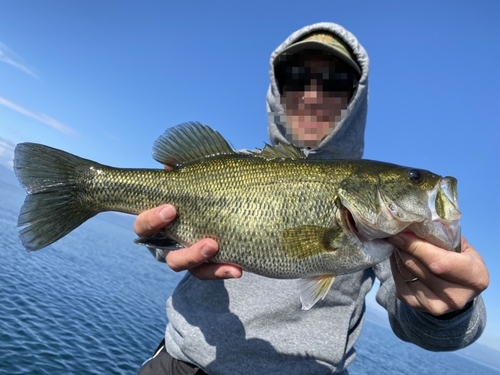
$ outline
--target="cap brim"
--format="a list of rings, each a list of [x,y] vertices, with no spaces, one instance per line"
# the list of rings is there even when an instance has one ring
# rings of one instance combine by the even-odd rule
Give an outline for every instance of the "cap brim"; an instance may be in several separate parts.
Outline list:
[[[345,55],[345,53],[331,46],[328,46],[323,43],[309,40],[306,40],[301,42],[295,43],[289,46],[282,51],[280,55],[287,54],[293,55],[303,50],[310,49],[321,50],[327,52],[332,55],[336,57],[353,69],[360,77],[361,75],[361,71],[359,66],[349,57]]]

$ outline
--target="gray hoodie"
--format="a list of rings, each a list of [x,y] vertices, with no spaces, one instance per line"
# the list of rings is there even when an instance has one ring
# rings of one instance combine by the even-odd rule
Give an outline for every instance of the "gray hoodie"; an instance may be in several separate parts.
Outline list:
[[[167,351],[174,357],[196,365],[211,375],[282,374],[347,374],[347,367],[355,358],[354,344],[360,335],[365,315],[365,298],[377,277],[381,284],[376,299],[387,311],[391,325],[396,335],[402,339],[432,351],[448,351],[465,347],[477,339],[485,328],[486,316],[482,300],[479,296],[467,310],[448,320],[440,320],[428,314],[415,311],[397,299],[389,262],[388,260],[370,269],[338,277],[326,298],[307,311],[302,311],[296,280],[281,280],[266,278],[245,271],[241,279],[208,281],[201,281],[187,273],[167,302],[167,316],[169,321],[165,335]],[[361,158],[363,153],[365,124],[367,111],[369,62],[367,54],[355,37],[339,25],[328,23],[318,23],[304,28],[292,34],[271,56],[271,83],[267,96],[267,107],[269,115],[269,135],[272,142],[285,141],[283,121],[284,113],[280,103],[273,68],[273,61],[285,47],[314,30],[327,30],[343,39],[352,49],[362,72],[358,88],[349,105],[346,114],[329,136],[324,139],[318,147],[304,150],[311,158]]]

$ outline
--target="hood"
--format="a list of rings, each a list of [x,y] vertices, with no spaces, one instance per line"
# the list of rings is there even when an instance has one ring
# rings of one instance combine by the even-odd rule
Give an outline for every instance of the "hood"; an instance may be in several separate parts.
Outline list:
[[[324,159],[358,159],[362,157],[364,148],[364,136],[367,113],[368,97],[368,85],[369,59],[365,50],[358,41],[355,36],[341,26],[333,23],[324,22],[307,26],[293,33],[272,53],[270,61],[270,84],[267,94],[268,131],[270,140],[273,144],[290,142],[286,139],[285,112],[280,102],[280,96],[274,72],[274,66],[275,60],[285,48],[307,35],[316,31],[328,31],[343,40],[352,50],[354,56],[361,70],[360,80],[346,111],[341,120],[327,137],[325,137],[317,147],[302,149],[308,157]]]

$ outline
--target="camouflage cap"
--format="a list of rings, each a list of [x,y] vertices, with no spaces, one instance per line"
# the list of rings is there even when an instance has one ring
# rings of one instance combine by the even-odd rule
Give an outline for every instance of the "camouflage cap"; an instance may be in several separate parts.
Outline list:
[[[353,69],[360,77],[361,75],[361,71],[359,65],[356,63],[355,58],[351,50],[341,39],[330,33],[324,32],[316,32],[308,35],[287,47],[282,51],[280,55],[286,54],[291,55],[295,54],[303,50],[310,49],[315,49],[324,51],[329,53],[340,59],[343,62]]]

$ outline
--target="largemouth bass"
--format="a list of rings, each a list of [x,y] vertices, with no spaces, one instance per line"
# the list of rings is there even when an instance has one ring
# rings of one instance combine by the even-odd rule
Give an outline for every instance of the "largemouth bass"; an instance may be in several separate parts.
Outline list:
[[[136,214],[165,203],[174,204],[178,213],[177,219],[159,235],[136,241],[151,247],[177,248],[191,245],[204,238],[212,238],[219,243],[219,252],[209,261],[235,264],[247,271],[273,278],[299,278],[300,295],[303,308],[308,309],[327,294],[337,275],[350,273],[370,267],[388,258],[395,248],[385,238],[403,231],[410,231],[436,245],[449,250],[460,251],[460,215],[457,198],[457,180],[452,177],[441,177],[428,171],[369,160],[308,160],[300,149],[286,143],[250,152],[236,152],[218,132],[198,123],[187,123],[170,129],[154,143],[153,158],[173,169],[120,169],[107,166],[40,144],[24,143],[16,145],[14,167],[17,178],[28,194],[20,212],[18,226],[25,227],[18,232],[23,245],[29,251],[41,249],[55,242],[98,213],[105,211],[114,211]]]

